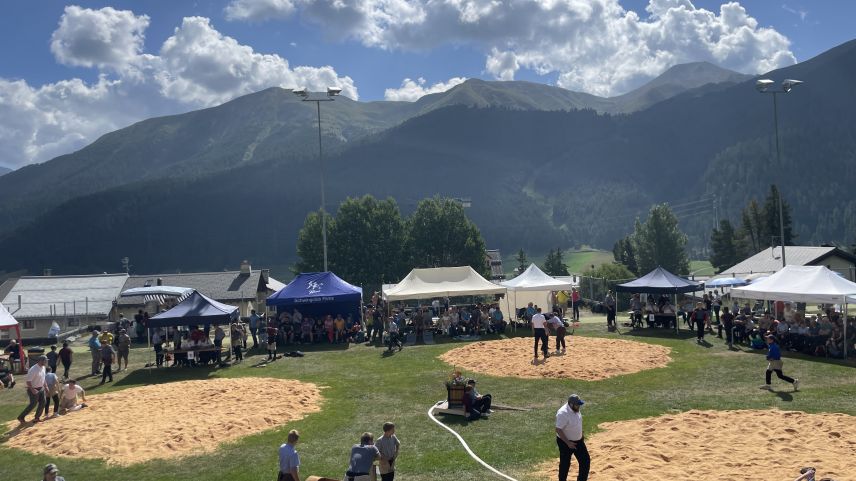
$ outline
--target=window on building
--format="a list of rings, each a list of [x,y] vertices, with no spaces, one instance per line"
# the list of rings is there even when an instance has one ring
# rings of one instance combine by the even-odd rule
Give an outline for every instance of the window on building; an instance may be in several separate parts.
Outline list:
[[[35,329],[35,321],[31,319],[26,319],[21,322],[22,329],[25,330],[31,330]]]

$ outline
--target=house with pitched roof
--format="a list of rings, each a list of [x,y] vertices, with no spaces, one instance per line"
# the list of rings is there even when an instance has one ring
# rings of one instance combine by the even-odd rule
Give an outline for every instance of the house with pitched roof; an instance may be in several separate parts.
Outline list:
[[[0,287],[0,301],[19,322],[24,339],[47,339],[51,327],[55,322],[59,327],[60,333],[74,332],[89,325],[102,324],[113,317],[116,301],[128,278],[127,274],[112,274],[55,276],[27,276],[8,279]],[[0,331],[0,336],[8,335],[7,331]]]
[[[123,291],[127,289],[160,285],[192,288],[204,295],[219,302],[238,307],[240,316],[247,317],[252,309],[256,309],[260,312],[265,312],[265,298],[282,288],[284,284],[271,277],[269,269],[253,269],[249,262],[243,261],[238,271],[206,272],[144,275],[133,275],[127,278]],[[117,302],[118,314],[123,314],[130,320],[140,309],[147,310],[151,314],[155,314],[153,305],[147,306],[143,297],[120,297]]]
[[[851,281],[856,281],[856,256],[834,246],[826,245],[822,246],[784,246],[787,265],[808,266],[825,266]],[[782,246],[776,246],[765,249],[733,266],[724,270],[715,277],[725,277],[752,278],[758,275],[766,275],[774,273],[782,268]]]

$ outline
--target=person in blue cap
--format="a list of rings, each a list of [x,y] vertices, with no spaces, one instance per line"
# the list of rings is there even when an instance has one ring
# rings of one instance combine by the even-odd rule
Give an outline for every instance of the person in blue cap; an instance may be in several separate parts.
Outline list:
[[[579,466],[577,481],[587,481],[590,468],[590,457],[585,444],[583,433],[582,415],[580,409],[584,402],[577,394],[572,394],[568,399],[567,404],[563,405],[557,412],[555,425],[557,437],[556,441],[560,452],[559,472],[558,477],[559,481],[567,481],[568,474],[571,463],[571,455],[576,456]]]

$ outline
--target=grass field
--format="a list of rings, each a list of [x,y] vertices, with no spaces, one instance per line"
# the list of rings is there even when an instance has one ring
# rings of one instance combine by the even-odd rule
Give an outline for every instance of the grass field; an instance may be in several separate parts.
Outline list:
[[[119,373],[114,384],[92,389],[96,379],[85,378],[81,381],[88,394],[124,389],[147,384],[222,376],[293,378],[325,386],[323,411],[291,424],[225,445],[213,453],[176,460],[154,461],[125,468],[107,466],[97,460],[76,460],[33,455],[0,444],[0,471],[2,480],[35,479],[44,463],[56,462],[68,480],[107,481],[131,479],[142,481],[185,479],[244,481],[275,480],[278,447],[289,429],[301,430],[302,475],[316,474],[340,478],[347,466],[349,448],[363,431],[379,432],[383,421],[395,421],[403,447],[397,470],[402,480],[492,480],[486,471],[467,456],[452,437],[429,420],[425,414],[431,403],[445,398],[444,380],[451,368],[436,357],[459,343],[443,343],[435,345],[410,347],[387,357],[380,348],[364,346],[309,352],[302,358],[280,360],[265,368],[253,367],[262,356],[252,355],[241,365],[223,369],[183,368],[149,371],[142,367],[148,352],[142,349],[133,350],[132,371]],[[584,408],[586,432],[592,434],[599,422],[638,418],[691,409],[778,408],[811,412],[840,412],[856,415],[856,371],[853,366],[815,358],[792,357],[786,361],[786,372],[804,382],[801,392],[792,393],[789,385],[777,384],[774,393],[757,389],[763,380],[764,356],[756,352],[727,350],[720,340],[713,338],[711,347],[696,346],[693,336],[685,331],[679,336],[659,330],[607,334],[600,319],[589,317],[575,335],[620,338],[671,346],[673,362],[667,367],[595,382],[479,377],[481,392],[491,392],[498,403],[531,408],[531,412],[499,412],[489,419],[467,424],[462,418],[445,418],[486,462],[522,480],[528,480],[530,468],[545,460],[556,457],[553,427],[554,413],[571,392],[577,392],[588,402]],[[14,420],[24,405],[24,389],[0,392],[0,421]],[[132,406],[114,415],[128,418],[152,414],[149,406]],[[86,352],[79,352],[72,374],[81,375],[86,369]],[[797,467],[807,463],[796,452],[793,461]],[[245,409],[265,411],[266,405],[247,405]],[[607,461],[592,452],[594,465]],[[175,403],[189,402],[176,391]],[[200,411],[199,416],[218,416]]]
[[[694,260],[690,262],[690,271],[700,276],[710,276],[715,273],[715,269],[709,261]]]
[[[584,247],[578,250],[567,250],[563,251],[564,259],[569,272],[579,274],[586,270],[590,269],[591,265],[599,266],[603,264],[613,262],[613,256],[612,252]],[[506,256],[503,260],[504,268],[507,274],[511,274],[517,267],[516,252]],[[534,263],[539,266],[543,266],[544,261],[546,254],[536,256],[528,256],[528,263]]]

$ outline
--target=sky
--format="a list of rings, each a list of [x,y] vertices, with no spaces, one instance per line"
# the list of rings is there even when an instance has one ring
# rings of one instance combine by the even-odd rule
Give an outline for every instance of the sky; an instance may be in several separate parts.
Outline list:
[[[17,168],[78,150],[106,133],[147,118],[217,105],[233,98],[273,86],[325,90],[329,85],[343,88],[343,94],[361,101],[388,100],[413,101],[428,93],[444,91],[472,77],[490,80],[528,80],[604,96],[618,95],[638,87],[675,64],[704,60],[743,73],[758,74],[805,60],[854,38],[855,1],[847,0],[744,0],[732,2],[701,0],[191,0],[81,1],[74,4],[51,0],[5,0],[0,18],[0,166]]]

